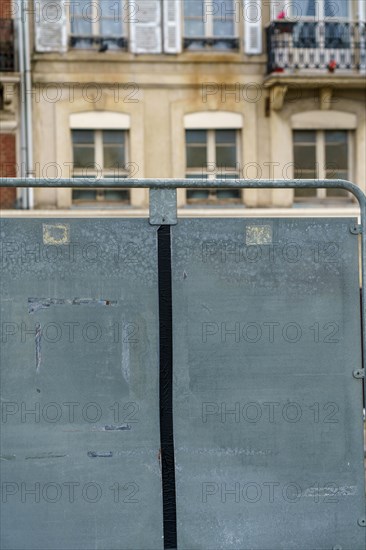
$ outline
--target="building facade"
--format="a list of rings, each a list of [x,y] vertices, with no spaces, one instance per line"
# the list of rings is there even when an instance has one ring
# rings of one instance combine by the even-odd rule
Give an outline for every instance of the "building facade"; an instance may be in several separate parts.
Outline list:
[[[33,143],[33,176],[49,178],[65,177],[210,178],[341,178],[353,181],[365,190],[366,180],[366,67],[365,0],[73,0],[35,0],[24,5],[12,0],[12,17],[26,17],[30,32],[32,81],[31,88]],[[352,206],[352,198],[342,191],[295,192],[291,189],[230,191],[218,188],[214,190],[178,191],[179,206],[299,207],[309,204]],[[148,203],[148,191],[139,189],[127,191],[47,188],[34,190],[35,208],[122,207],[145,207]],[[17,139],[16,109],[12,113],[12,127],[0,139]]]

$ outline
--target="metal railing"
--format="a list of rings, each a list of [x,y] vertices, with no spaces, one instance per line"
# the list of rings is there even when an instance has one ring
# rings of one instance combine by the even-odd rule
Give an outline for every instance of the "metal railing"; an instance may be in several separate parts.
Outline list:
[[[15,69],[15,63],[14,40],[14,25],[12,19],[0,19],[0,72],[13,72]]]
[[[183,49],[203,49],[208,48],[220,50],[220,49],[227,50],[239,50],[239,38],[235,37],[213,37],[215,36],[207,37],[198,36],[196,37],[184,37],[183,42]]]
[[[90,35],[71,35],[69,39],[69,43],[71,48],[78,48],[97,49],[100,51],[106,51],[109,49],[117,50],[121,49],[123,50],[127,48],[128,42],[127,38],[123,36],[117,37]]]
[[[283,72],[287,70],[300,70],[304,69],[323,70],[332,73],[338,70],[359,71],[366,71],[366,22],[317,21],[319,22],[277,20],[272,22],[267,28],[267,55],[268,63],[267,70],[268,74],[275,72]]]

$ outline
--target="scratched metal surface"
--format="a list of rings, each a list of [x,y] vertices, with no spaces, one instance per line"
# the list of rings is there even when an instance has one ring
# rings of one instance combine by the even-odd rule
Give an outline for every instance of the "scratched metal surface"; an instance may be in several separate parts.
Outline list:
[[[1,220],[2,259],[1,294],[1,397],[2,403],[1,460],[2,495],[1,514],[1,549],[121,549],[162,548],[162,502],[159,458],[158,347],[158,304],[156,230],[145,220],[9,220]]]
[[[362,381],[353,377],[353,370],[361,368],[361,343],[357,237],[349,232],[350,219],[268,219],[262,220],[182,220],[172,230],[173,268],[174,390],[174,432],[177,488],[178,548],[219,549],[285,550],[334,549],[360,550],[365,548],[365,495],[363,460]]]

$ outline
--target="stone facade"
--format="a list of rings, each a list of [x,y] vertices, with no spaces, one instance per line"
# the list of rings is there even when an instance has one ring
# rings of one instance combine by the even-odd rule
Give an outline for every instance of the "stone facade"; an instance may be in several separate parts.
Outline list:
[[[136,35],[131,22],[125,23],[127,46],[119,49],[104,49],[102,42],[91,43],[90,48],[77,48],[72,41],[72,16],[59,0],[65,19],[54,24],[54,34],[60,39],[47,49],[41,28],[35,28],[33,18],[29,20],[34,50],[32,61],[35,177],[69,177],[73,172],[72,130],[79,127],[93,129],[122,128],[128,133],[128,168],[131,176],[141,178],[177,178],[186,176],[186,153],[185,132],[189,125],[189,115],[198,114],[195,127],[214,128],[233,127],[227,121],[235,114],[240,116],[241,124],[234,124],[238,137],[237,165],[240,178],[293,178],[295,173],[294,162],[293,131],[301,129],[319,132],[339,129],[348,133],[348,178],[365,189],[366,174],[365,153],[366,148],[365,71],[361,61],[347,68],[336,68],[333,73],[327,66],[315,68],[289,66],[267,69],[272,51],[266,40],[273,4],[268,1],[259,2],[260,23],[254,28],[261,45],[257,53],[252,53],[246,39],[250,29],[246,21],[248,1],[235,1],[238,48],[225,52],[208,47],[203,51],[182,48],[183,36],[179,35],[177,43],[165,44],[164,38],[167,28],[163,12],[169,2],[178,9],[182,1],[143,0],[133,3],[141,11],[147,4],[159,10],[161,53],[145,53],[135,46]],[[240,201],[247,207],[288,207],[294,205],[294,192],[290,189],[278,190],[245,190]],[[35,207],[70,208],[73,204],[71,190],[37,189],[35,195]],[[148,193],[144,190],[132,190],[130,197],[132,207],[147,206]],[[352,21],[360,21],[359,0],[350,0]],[[186,205],[186,191],[180,190],[179,205]],[[159,49],[159,45],[146,44],[146,51]]]

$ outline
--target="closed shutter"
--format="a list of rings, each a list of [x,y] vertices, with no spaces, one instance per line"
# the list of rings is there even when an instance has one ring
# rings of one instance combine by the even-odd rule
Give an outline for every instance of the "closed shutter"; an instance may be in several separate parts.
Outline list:
[[[37,52],[66,52],[67,48],[67,24],[65,0],[38,0],[35,3],[35,48]]]
[[[361,21],[365,22],[366,20],[366,0],[358,0],[358,20]]]
[[[182,15],[181,8],[182,0],[163,0],[164,30],[164,52],[172,54],[180,53],[182,51],[181,20]]]
[[[244,22],[245,26],[244,31],[244,37],[245,39],[244,50],[247,55],[262,54],[262,25],[261,10],[262,8],[260,0],[244,0]]]
[[[134,16],[132,17],[130,25],[130,51],[137,54],[153,54],[162,52],[161,9],[161,4],[160,0],[134,0],[131,3],[131,10],[133,9]]]

